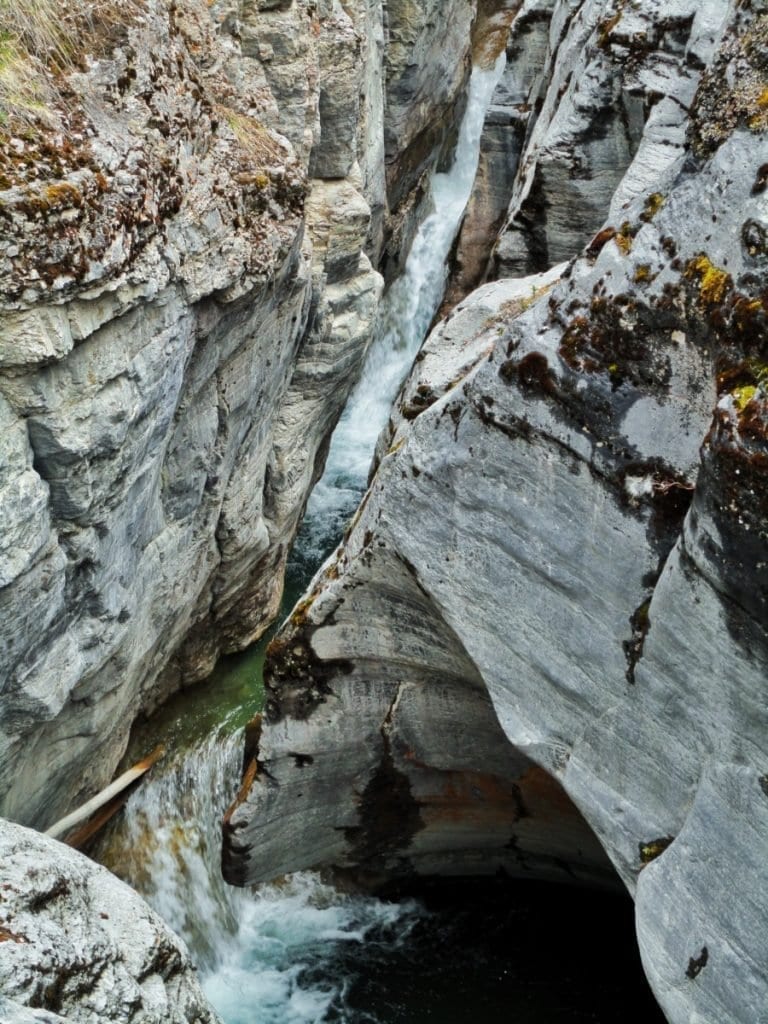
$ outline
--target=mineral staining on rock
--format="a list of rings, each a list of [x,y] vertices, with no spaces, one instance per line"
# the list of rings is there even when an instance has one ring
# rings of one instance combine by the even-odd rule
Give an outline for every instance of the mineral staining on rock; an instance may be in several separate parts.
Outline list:
[[[240,884],[308,865],[329,864],[372,886],[416,874],[507,873],[613,884],[617,873],[636,898],[638,934],[647,974],[670,1020],[758,1021],[768,1001],[764,959],[766,800],[768,353],[766,346],[766,17],[752,3],[612,0],[483,2],[483,27],[470,1],[290,0],[131,0],[107,26],[67,0],[60,21],[84,45],[82,61],[24,33],[0,51],[0,279],[3,297],[0,327],[0,807],[13,817],[43,826],[109,778],[132,720],[262,632],[278,605],[285,557],[330,432],[365,353],[383,282],[402,262],[424,201],[426,173],[448,149],[473,46],[491,52],[511,21],[506,70],[485,133],[481,172],[457,249],[449,310],[414,367],[377,451],[378,474],[346,537],[272,646],[265,725],[226,823],[225,873]],[[136,1019],[212,1019],[191,979],[185,954],[144,907],[67,852],[12,825],[0,827],[3,860],[21,873],[0,896],[0,1011],[15,1020],[104,1019],[117,995]],[[8,70],[26,51],[34,75],[11,97]],[[83,956],[59,930],[60,913],[82,923]]]
[[[271,647],[266,720],[248,779],[225,824],[225,872],[240,884],[308,865],[331,864],[370,882],[421,872],[570,870],[594,878],[605,870],[587,824],[636,901],[637,929],[647,975],[670,1022],[761,1020],[768,997],[764,956],[767,737],[764,688],[768,677],[768,372],[768,284],[763,254],[768,151],[743,81],[723,80],[723,62],[735,51],[764,74],[763,20],[749,5],[635,5],[524,3],[515,39],[538,19],[539,43],[550,55],[514,187],[531,196],[538,167],[543,208],[555,207],[592,175],[614,124],[582,151],[573,141],[608,110],[624,109],[631,129],[623,162],[613,163],[599,201],[569,235],[558,222],[532,215],[502,236],[498,251],[528,268],[535,232],[547,231],[547,255],[582,250],[557,280],[531,280],[531,302],[504,300],[504,281],[482,286],[439,325],[413,369],[378,451],[379,467],[347,536]],[[722,83],[721,122],[710,99],[714,82]],[[537,803],[537,787],[548,779],[550,803]]]

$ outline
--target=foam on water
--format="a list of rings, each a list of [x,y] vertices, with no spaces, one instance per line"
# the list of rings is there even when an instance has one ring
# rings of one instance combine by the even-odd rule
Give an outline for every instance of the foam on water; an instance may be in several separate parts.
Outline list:
[[[350,398],[332,439],[323,477],[312,492],[299,541],[299,558],[321,561],[336,542],[365,491],[372,454],[380,431],[386,424],[394,398],[427,333],[444,294],[448,268],[447,260],[474,182],[485,113],[504,68],[505,56],[503,52],[493,69],[474,69],[470,78],[467,106],[460,130],[452,166],[446,173],[434,173],[431,179],[432,211],[419,228],[401,276],[391,285],[383,301],[375,337],[361,379]]]
[[[346,1003],[350,969],[341,967],[340,949],[370,943],[393,951],[406,942],[412,926],[424,913],[415,902],[389,903],[370,897],[341,893],[312,873],[300,873],[251,891],[226,886],[219,872],[220,822],[231,796],[228,791],[238,774],[243,742],[242,731],[228,732],[225,726],[201,744],[177,756],[132,795],[120,825],[99,853],[103,862],[139,891],[189,946],[201,970],[203,990],[227,1024],[316,1024],[328,1020],[361,1024],[367,1015],[350,1011]]]
[[[393,949],[406,942],[410,927],[421,913],[416,904],[389,904],[373,898],[341,894],[309,872],[291,876],[282,884],[261,887],[251,898],[240,919],[237,930],[217,964],[204,978],[204,991],[228,1024],[305,1024],[332,1019],[336,1021],[359,1021],[364,1018],[348,1009],[346,998],[349,980],[339,963],[340,947],[375,941]]]

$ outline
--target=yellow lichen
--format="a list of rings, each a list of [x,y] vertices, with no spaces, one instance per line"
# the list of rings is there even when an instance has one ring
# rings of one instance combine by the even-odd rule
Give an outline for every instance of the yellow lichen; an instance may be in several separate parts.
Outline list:
[[[641,215],[641,219],[646,222],[650,222],[662,208],[665,202],[664,196],[660,193],[653,193],[647,198],[644,210]]]
[[[708,305],[720,305],[732,286],[731,276],[725,271],[713,264],[705,254],[700,254],[689,262],[686,269],[686,275],[689,279],[698,278],[700,296],[702,301]]]
[[[736,388],[732,393],[733,400],[738,412],[742,413],[751,400],[754,398],[757,391],[756,387],[751,385]]]
[[[752,111],[748,119],[749,128],[754,132],[761,132],[768,128],[768,86],[756,86],[760,91],[752,94]]]
[[[633,236],[629,222],[624,222],[621,227],[620,231],[614,236],[615,243],[623,254],[627,255],[631,252]]]
[[[624,11],[620,9],[612,16],[601,23],[598,27],[598,36],[597,43],[600,48],[605,49],[609,44],[611,34],[621,20]]]
[[[82,205],[83,199],[81,194],[77,187],[68,182],[62,182],[47,186],[44,193],[46,200],[50,207],[55,207],[78,206]]]

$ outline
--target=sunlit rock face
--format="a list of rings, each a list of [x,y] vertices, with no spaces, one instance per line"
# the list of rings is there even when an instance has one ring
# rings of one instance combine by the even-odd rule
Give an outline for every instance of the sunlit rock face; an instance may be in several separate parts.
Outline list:
[[[133,1024],[220,1024],[218,1016],[210,1009],[198,983],[194,966],[184,945],[136,893],[103,868],[70,849],[31,830],[0,819],[0,862],[3,866],[0,912],[0,1019],[6,1024],[52,1024],[75,1021],[86,1024],[120,1020]]]
[[[645,968],[659,1002],[673,1023],[760,1020],[768,1001],[764,948],[768,903],[764,854],[768,840],[766,681],[768,677],[768,290],[765,256],[768,149],[761,89],[768,60],[768,21],[748,4],[699,3],[681,28],[678,5],[650,14],[591,3],[550,5],[555,42],[582,26],[579,64],[559,45],[546,75],[565,83],[556,120],[585,130],[580,97],[588,85],[612,93],[616,63],[634,68],[635,31],[654,36],[673,23],[674,52],[653,67],[670,69],[660,101],[638,112],[625,173],[612,180],[601,214],[560,278],[531,279],[527,301],[507,281],[483,286],[438,327],[405,387],[380,450],[378,471],[343,544],[322,570],[273,645],[268,669],[270,697],[258,749],[225,826],[225,869],[233,881],[247,882],[309,864],[335,864],[376,881],[425,870],[449,873],[489,864],[516,871],[499,839],[504,828],[534,874],[555,855],[577,874],[599,874],[598,857],[573,822],[576,807],[636,901],[637,930]],[[553,178],[565,182],[572,169],[569,149],[550,148]],[[542,807],[525,784],[549,778],[552,802]],[[657,136],[670,128],[676,141],[668,150]],[[527,130],[535,139],[546,102]]]
[[[25,823],[46,825],[108,780],[122,754],[131,722],[180,687],[207,676],[220,654],[241,649],[263,633],[279,605],[286,555],[332,429],[369,345],[382,285],[377,269],[385,238],[405,216],[399,169],[385,170],[385,100],[412,139],[441,119],[440,139],[448,135],[467,67],[472,4],[456,0],[462,18],[445,33],[433,19],[389,10],[386,26],[381,0],[261,3],[148,0],[128,5],[105,24],[72,0],[61,18],[93,56],[46,88],[47,120],[4,124],[0,177],[0,427],[0,684],[0,810]],[[414,78],[409,62],[439,53],[456,72],[428,99],[436,68],[425,65]],[[436,153],[407,172],[421,176]]]

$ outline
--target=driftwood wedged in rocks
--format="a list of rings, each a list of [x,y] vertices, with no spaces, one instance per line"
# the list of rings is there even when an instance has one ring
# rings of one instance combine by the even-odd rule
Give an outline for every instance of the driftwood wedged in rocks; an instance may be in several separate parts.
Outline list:
[[[82,845],[117,812],[128,794],[127,790],[147,773],[165,754],[164,745],[159,745],[150,754],[123,773],[106,787],[80,807],[55,823],[44,833],[51,838],[61,838],[67,835],[75,826],[86,822],[79,830],[62,840],[77,849]],[[102,812],[92,821],[87,821],[99,811]]]

